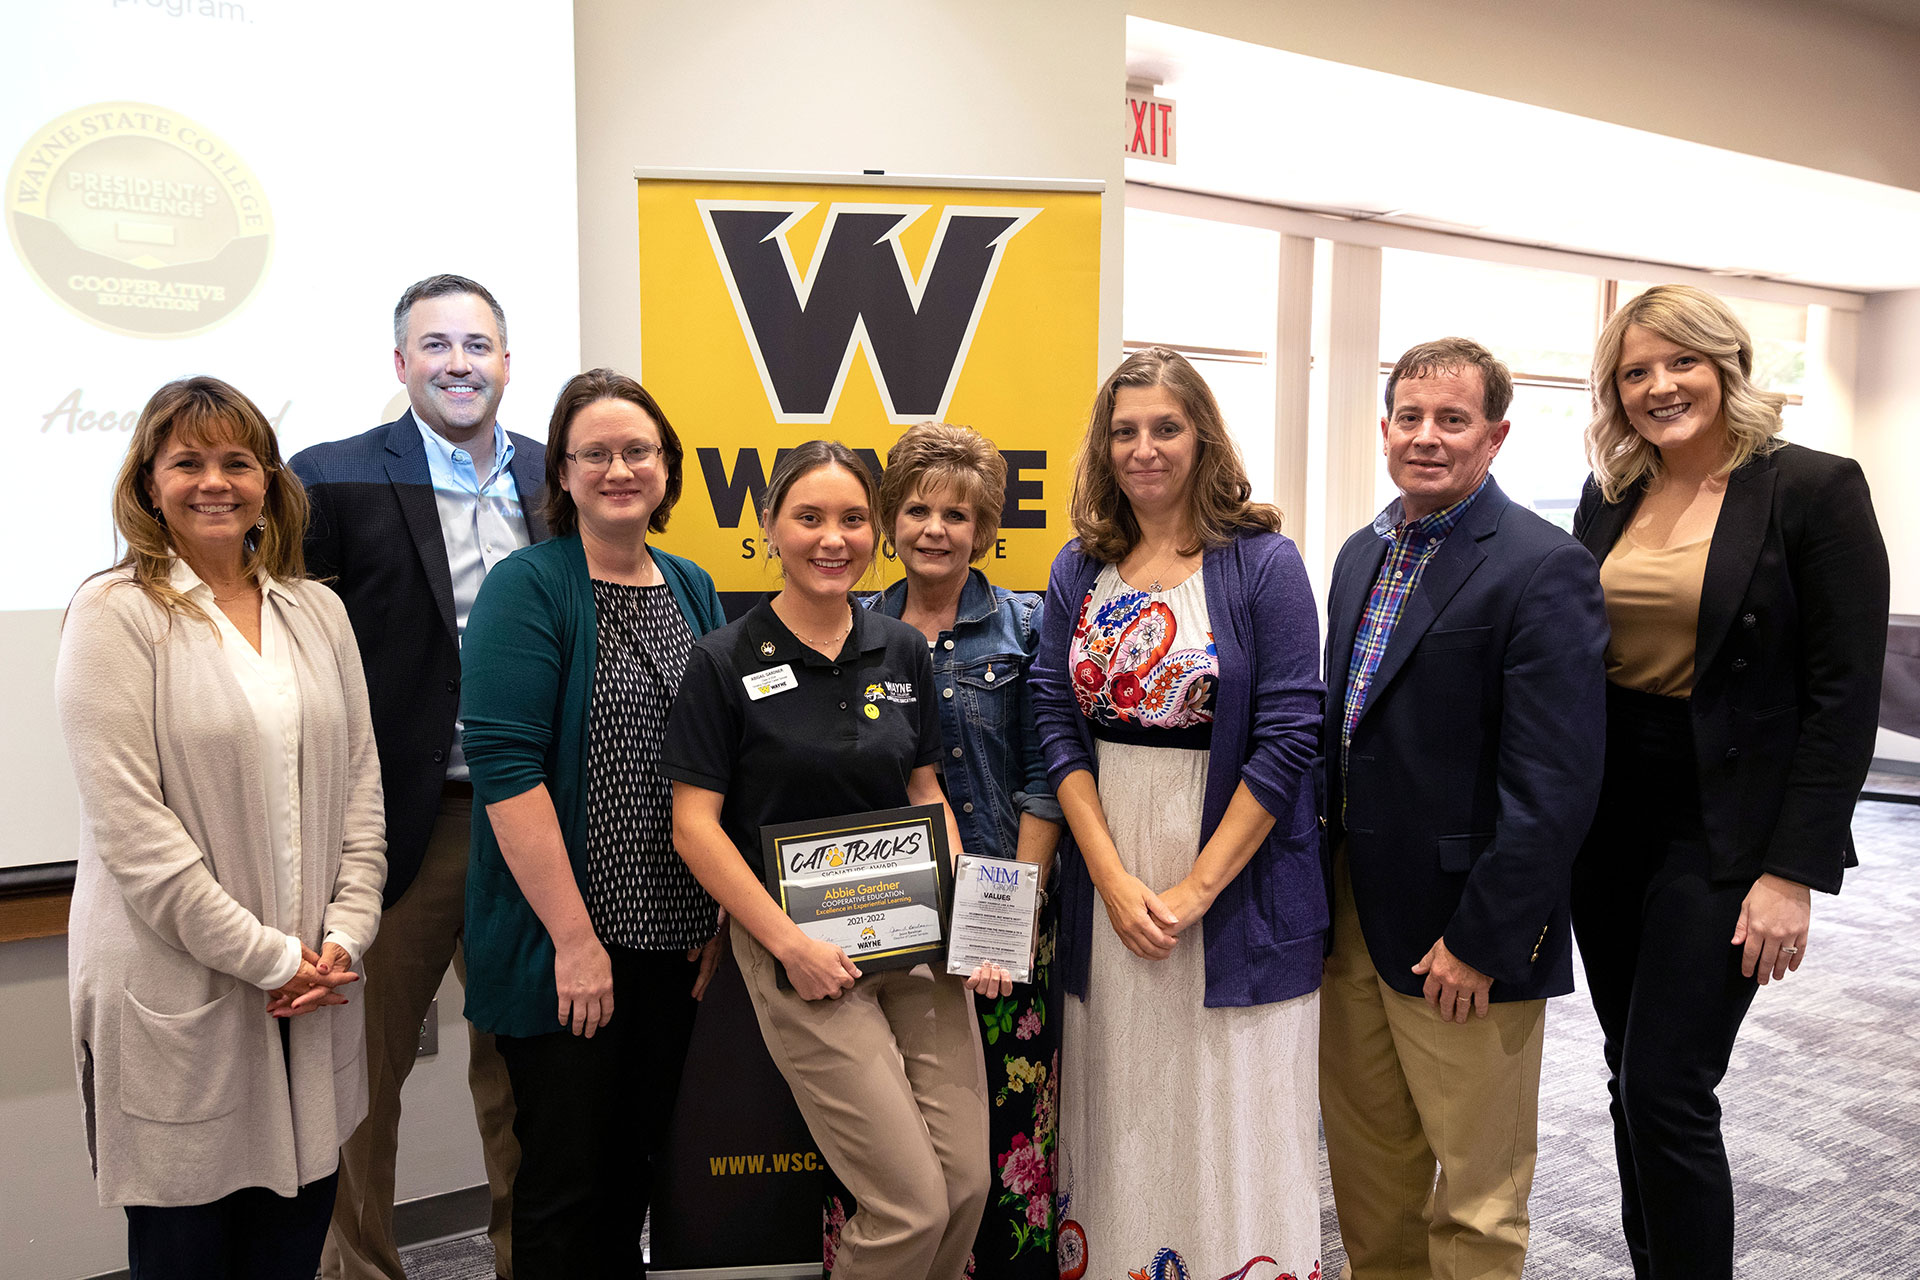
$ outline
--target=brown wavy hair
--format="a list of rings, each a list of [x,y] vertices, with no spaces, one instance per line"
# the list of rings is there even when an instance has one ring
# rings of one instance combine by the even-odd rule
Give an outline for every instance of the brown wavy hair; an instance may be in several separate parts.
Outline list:
[[[1751,334],[1724,301],[1707,291],[1684,285],[1660,285],[1649,289],[1622,305],[1609,320],[1596,346],[1590,376],[1593,415],[1584,435],[1588,462],[1607,502],[1617,501],[1639,481],[1657,476],[1661,469],[1660,451],[1635,430],[1621,405],[1616,376],[1626,329],[1638,325],[1673,343],[1706,356],[1717,369],[1722,396],[1721,416],[1731,454],[1718,474],[1729,474],[1755,456],[1780,448],[1781,412],[1789,397],[1760,389],[1751,381],[1754,356]]]
[[[1163,387],[1172,394],[1196,434],[1198,447],[1187,495],[1187,519],[1194,541],[1179,549],[1184,556],[1226,544],[1243,529],[1279,532],[1283,522],[1279,507],[1251,501],[1251,488],[1240,453],[1226,430],[1223,416],[1207,383],[1184,356],[1166,347],[1149,347],[1132,353],[1102,384],[1093,403],[1085,436],[1076,460],[1070,507],[1071,524],[1085,554],[1104,563],[1119,563],[1140,540],[1140,528],[1113,468],[1110,443],[1117,391],[1126,387]]]
[[[916,489],[922,493],[952,491],[971,508],[975,526],[969,562],[978,562],[993,545],[998,533],[1005,499],[1006,461],[994,444],[973,428],[928,420],[909,428],[889,450],[879,485],[879,517],[883,537],[889,545],[900,509]]]
[[[274,430],[254,402],[231,385],[208,375],[173,380],[156,391],[142,410],[113,487],[112,510],[117,534],[126,551],[108,572],[129,570],[132,582],[169,613],[212,623],[210,616],[170,584],[171,562],[178,553],[148,489],[155,459],[173,437],[202,446],[232,443],[250,450],[265,468],[264,530],[248,532],[243,559],[245,569],[288,582],[306,577],[303,543],[310,507],[301,481],[284,466]]]
[[[637,380],[603,366],[575,375],[560,390],[550,420],[545,458],[545,489],[544,516],[555,537],[574,536],[578,531],[578,509],[562,484],[570,429],[579,412],[601,400],[624,400],[640,408],[657,425],[667,468],[667,480],[663,497],[652,513],[647,528],[657,533],[666,531],[670,514],[683,492],[683,444],[655,399]]]

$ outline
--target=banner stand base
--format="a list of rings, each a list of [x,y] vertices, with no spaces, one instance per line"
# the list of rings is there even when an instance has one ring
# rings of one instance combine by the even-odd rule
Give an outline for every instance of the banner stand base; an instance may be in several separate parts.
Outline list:
[[[821,1262],[816,1259],[806,1263],[776,1264],[739,1267],[724,1267],[663,1270],[649,1267],[648,1273],[652,1280],[818,1280],[822,1273]]]

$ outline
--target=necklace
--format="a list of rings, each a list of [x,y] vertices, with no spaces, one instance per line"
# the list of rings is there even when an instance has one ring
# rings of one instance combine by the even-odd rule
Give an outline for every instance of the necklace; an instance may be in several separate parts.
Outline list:
[[[255,594],[258,589],[257,581],[252,579],[244,579],[245,584],[244,588],[231,594],[223,595],[212,584],[208,582],[209,589],[216,603],[222,604],[243,599]]]
[[[851,604],[849,606],[846,626],[831,640],[820,640],[803,634],[789,624],[789,629],[795,637],[817,650],[837,652],[838,648],[850,632],[853,620]]]
[[[1143,590],[1154,595],[1160,593],[1165,589],[1162,585],[1158,571],[1153,573]],[[1164,554],[1151,563],[1150,569],[1157,571],[1168,559],[1168,555]],[[1177,546],[1171,553],[1176,563],[1182,556]]]

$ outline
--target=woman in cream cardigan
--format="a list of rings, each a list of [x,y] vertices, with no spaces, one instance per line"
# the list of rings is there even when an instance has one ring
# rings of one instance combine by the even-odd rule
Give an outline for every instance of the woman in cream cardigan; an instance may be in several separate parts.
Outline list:
[[[100,1203],[127,1208],[130,1270],[134,1278],[190,1276],[312,1277],[333,1203],[338,1149],[367,1108],[361,1009],[345,995],[378,924],[385,865],[380,781],[360,661],[344,608],[328,589],[304,578],[301,541],[308,503],[257,406],[227,384],[203,376],[167,384],[145,406],[114,488],[114,520],[128,550],[116,567],[83,583],[66,615],[55,694],[84,813],[70,926],[70,992],[76,1061]]]

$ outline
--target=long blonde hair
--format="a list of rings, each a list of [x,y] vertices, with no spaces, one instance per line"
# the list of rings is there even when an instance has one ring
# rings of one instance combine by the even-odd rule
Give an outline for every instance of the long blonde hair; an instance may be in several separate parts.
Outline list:
[[[248,536],[243,563],[249,572],[262,571],[280,580],[305,578],[303,540],[310,507],[300,480],[283,465],[275,434],[257,405],[231,385],[206,375],[172,381],[157,390],[142,410],[127,453],[114,483],[112,505],[115,528],[126,550],[110,571],[127,570],[132,582],[169,613],[212,623],[204,611],[171,585],[171,563],[177,552],[146,486],[155,460],[172,437],[204,444],[230,442],[253,452],[268,473],[263,513],[267,527]]]
[[[1584,435],[1588,462],[1606,501],[1615,502],[1642,480],[1660,475],[1661,452],[1633,428],[1621,404],[1616,377],[1626,330],[1636,324],[1673,343],[1708,356],[1718,371],[1722,397],[1721,415],[1731,454],[1718,474],[1728,474],[1752,458],[1780,448],[1781,409],[1789,397],[1757,388],[1752,381],[1753,343],[1749,332],[1720,297],[1688,285],[1660,285],[1647,290],[1620,307],[1606,324],[1595,350],[1590,377],[1593,413]]]
[[[1187,496],[1187,514],[1195,544],[1180,549],[1185,556],[1226,544],[1243,528],[1279,532],[1283,516],[1278,507],[1251,501],[1251,486],[1238,450],[1226,430],[1220,409],[1208,385],[1185,357],[1166,347],[1147,347],[1132,354],[1100,385],[1077,459],[1069,516],[1084,553],[1100,562],[1119,563],[1139,541],[1142,532],[1113,467],[1110,437],[1118,390],[1124,387],[1163,387],[1173,395],[1196,433],[1198,448]]]

